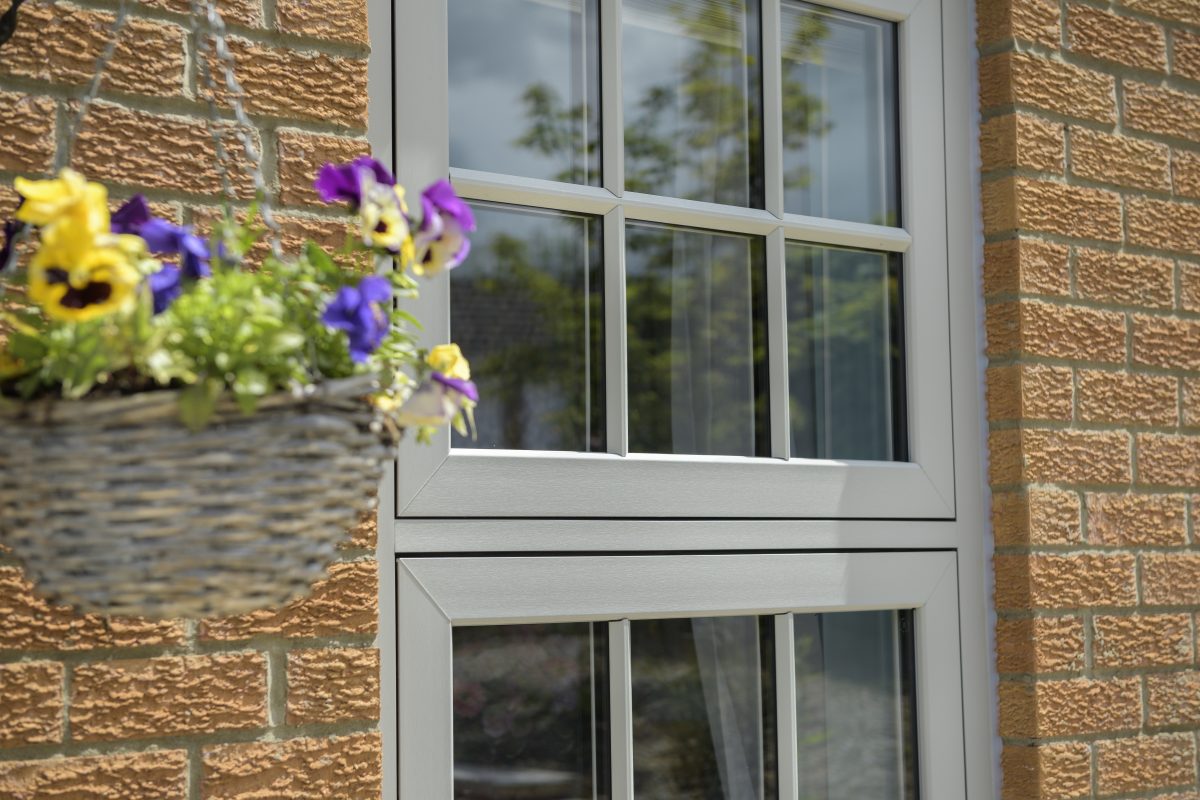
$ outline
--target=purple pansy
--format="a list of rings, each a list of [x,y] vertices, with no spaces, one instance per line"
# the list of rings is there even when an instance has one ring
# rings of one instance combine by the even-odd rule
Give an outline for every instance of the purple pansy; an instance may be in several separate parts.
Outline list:
[[[173,264],[163,264],[162,269],[148,277],[147,281],[152,294],[153,304],[153,312],[156,316],[166,310],[182,292],[182,272],[179,267]]]
[[[475,230],[475,221],[470,208],[455,192],[449,182],[443,179],[438,181],[426,188],[421,197],[423,219],[415,237],[417,256],[415,269],[419,274],[432,275],[446,269],[453,269],[464,261],[470,250],[470,242],[466,234]]]
[[[111,232],[117,234],[130,234],[137,235],[142,226],[151,221],[152,217],[147,203],[143,195],[137,194],[126,201],[111,217]]]
[[[451,391],[456,392],[465,397],[472,402],[478,402],[479,396],[477,388],[473,381],[449,377],[440,372],[434,371],[431,375],[432,380],[444,386]]]
[[[369,276],[362,279],[357,287],[342,287],[327,307],[321,319],[330,328],[346,331],[349,338],[349,347],[352,360],[358,363],[365,362],[371,353],[379,346],[389,329],[388,315],[377,305],[390,300],[392,293],[388,280],[379,276]]]
[[[362,202],[365,182],[369,179],[367,186],[375,184],[394,186],[396,182],[394,177],[384,165],[369,156],[360,156],[348,164],[337,165],[328,163],[321,168],[314,183],[314,187],[324,202],[344,201],[349,203],[353,209],[357,209]]]
[[[148,249],[154,253],[166,255],[181,255],[182,276],[194,279],[208,277],[212,274],[209,265],[210,253],[207,244],[192,232],[191,226],[179,226],[151,215],[144,196],[139,194],[132,197],[113,214],[111,220],[112,233],[138,235],[146,241]]]

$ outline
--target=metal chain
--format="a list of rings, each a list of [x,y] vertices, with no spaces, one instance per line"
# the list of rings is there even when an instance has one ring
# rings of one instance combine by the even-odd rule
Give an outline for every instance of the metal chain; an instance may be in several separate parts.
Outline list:
[[[210,47],[206,34],[206,25],[202,24],[203,10],[199,2],[192,0],[190,4],[190,19],[196,39],[198,68],[205,88],[205,96],[209,117],[207,128],[213,141],[216,158],[215,165],[224,195],[229,202],[235,201],[236,197],[230,178],[227,164],[229,160],[225,148],[221,117],[217,102],[218,93],[215,81],[210,70],[208,58]]]
[[[67,123],[64,135],[64,144],[56,152],[54,162],[54,173],[70,165],[74,144],[82,122],[91,104],[98,94],[108,65],[114,54],[122,30],[127,20],[129,0],[120,0],[106,45],[94,64],[92,80],[79,101],[79,106],[72,120]]]

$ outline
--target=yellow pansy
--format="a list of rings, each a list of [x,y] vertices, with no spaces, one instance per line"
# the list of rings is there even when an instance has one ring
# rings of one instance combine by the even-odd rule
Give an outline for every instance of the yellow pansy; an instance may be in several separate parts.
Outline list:
[[[137,302],[137,290],[142,278],[138,265],[145,254],[145,243],[137,236],[103,234],[90,236],[73,225],[63,230],[54,245],[43,243],[30,263],[29,272],[29,296],[53,318],[81,322],[129,309]]]
[[[370,247],[385,250],[401,259],[404,264],[410,262],[414,256],[414,249],[404,196],[404,188],[374,182],[364,193],[359,210],[363,243]]]
[[[435,346],[425,359],[432,369],[448,377],[463,380],[470,380],[470,370],[469,363],[462,353],[458,345],[454,343]]]
[[[16,213],[16,218],[30,224],[47,227],[42,237],[53,239],[60,227],[80,228],[91,233],[107,232],[111,223],[107,204],[107,190],[103,185],[85,180],[82,175],[68,168],[63,168],[56,179],[35,181],[19,177],[14,180],[14,187],[24,201]]]

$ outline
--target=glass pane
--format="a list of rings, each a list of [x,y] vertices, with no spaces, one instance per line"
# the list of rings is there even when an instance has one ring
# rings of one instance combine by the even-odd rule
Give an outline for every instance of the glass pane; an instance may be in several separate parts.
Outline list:
[[[782,9],[785,210],[792,213],[893,226],[899,225],[897,145],[898,141],[896,24],[785,0]]]
[[[899,300],[900,259],[897,255],[789,243],[787,250],[787,304],[792,455],[798,457],[904,461],[907,457],[904,425],[902,335]]]
[[[449,0],[449,100],[450,162],[452,166],[551,180],[600,185],[598,0]]]
[[[453,433],[454,447],[587,451],[605,451],[605,422],[603,374],[603,274],[601,221],[594,217],[473,203],[477,223],[469,265],[451,272],[451,335],[469,357],[482,400],[476,412],[477,440]]]
[[[760,633],[760,621],[756,616],[635,621],[631,623],[631,649],[634,781],[637,800],[757,800],[775,795],[774,778],[764,764],[764,732],[773,716],[774,698],[770,659],[762,646],[768,637]]]
[[[629,447],[632,452],[651,453],[760,456],[768,455],[764,245],[760,238],[714,234],[650,224],[630,224],[626,232],[629,418]]]
[[[911,612],[875,611],[799,615],[794,616],[797,694],[799,800],[910,800],[916,797],[916,743],[911,631]]]
[[[601,800],[608,797],[606,694],[604,624],[575,623],[454,628],[453,635],[454,693],[454,797],[463,800]]]
[[[762,208],[762,194],[759,29],[758,0],[625,0],[622,12],[622,85],[625,132],[625,186],[628,190],[689,199]]]

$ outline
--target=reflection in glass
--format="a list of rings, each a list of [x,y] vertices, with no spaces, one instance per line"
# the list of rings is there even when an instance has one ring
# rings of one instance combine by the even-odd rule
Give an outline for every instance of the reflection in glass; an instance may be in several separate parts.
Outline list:
[[[454,798],[464,800],[601,800],[608,797],[607,731],[604,624],[575,623],[454,628],[453,635],[454,695]]]
[[[486,403],[481,403],[476,413],[478,439],[452,434],[454,447],[584,451],[605,451],[603,364],[603,271],[600,219],[586,216],[473,203],[478,228],[472,237],[470,268],[451,271],[451,335],[471,360],[473,376]]]
[[[785,0],[782,9],[785,210],[791,213],[893,226],[899,225],[897,144],[898,136],[896,46],[896,24]]]
[[[799,800],[912,800],[916,797],[915,708],[912,677],[911,611],[872,611],[823,614],[797,614],[794,618],[797,702]]]
[[[637,800],[759,800],[775,796],[774,775],[764,766],[764,730],[772,727],[774,700],[769,653],[762,646],[769,637],[759,632],[770,624],[770,617],[725,617],[719,618],[647,620],[631,622],[631,648],[634,786]]]
[[[626,266],[627,288],[629,424],[629,451],[644,453],[768,456],[765,293],[764,243],[756,237],[714,234],[650,224],[630,224],[627,228]]]
[[[758,48],[758,0],[625,0],[622,9],[622,85],[625,134],[626,190],[741,206],[762,207],[761,128],[761,65]]]
[[[600,185],[600,160],[598,18],[598,0],[449,0],[449,106],[450,162],[453,166],[542,179]],[[421,113],[417,109],[400,113]]]
[[[907,459],[899,289],[900,259],[897,255],[788,243],[786,276],[792,457],[880,460],[903,460]]]

